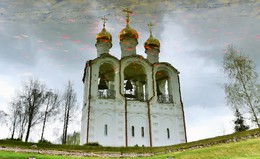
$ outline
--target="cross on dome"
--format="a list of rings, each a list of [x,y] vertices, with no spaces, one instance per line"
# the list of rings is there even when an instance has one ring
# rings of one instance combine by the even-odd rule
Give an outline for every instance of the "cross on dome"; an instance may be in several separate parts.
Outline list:
[[[119,40],[122,41],[124,39],[129,39],[127,38],[134,39],[135,39],[138,44],[137,40],[138,38],[138,34],[136,30],[131,28],[129,25],[130,17],[130,13],[134,13],[127,8],[122,10],[124,11],[122,12],[126,12],[126,27],[122,30],[120,31],[119,36]]]
[[[149,29],[150,34],[152,37],[152,26],[153,26],[155,25],[151,22],[146,25],[150,28]]]
[[[106,21],[108,20],[105,16],[101,18],[103,21],[103,28],[105,28]]]
[[[96,41],[97,41],[96,43],[100,42],[104,43],[103,42],[107,43],[105,42],[111,43],[112,41],[112,37],[110,33],[105,29],[105,26],[107,20],[108,20],[105,16],[101,18],[103,22],[103,28],[100,33],[99,32],[96,36]]]
[[[129,11],[129,8],[125,8],[127,9],[123,9],[123,12],[126,12],[126,23],[129,24],[130,18],[130,14],[133,13],[130,9]]]
[[[160,47],[160,43],[159,40],[153,37],[152,32],[152,26],[153,26],[155,25],[151,22],[146,25],[149,27],[150,36],[146,41],[144,44],[145,49],[152,49],[150,48],[158,49],[159,51]]]

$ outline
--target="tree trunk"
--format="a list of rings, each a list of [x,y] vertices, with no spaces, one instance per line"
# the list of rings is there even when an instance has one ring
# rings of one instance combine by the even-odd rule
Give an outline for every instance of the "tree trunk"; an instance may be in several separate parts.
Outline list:
[[[15,117],[14,122],[12,128],[12,132],[11,139],[14,139],[15,128],[16,124],[16,119]]]
[[[43,125],[42,130],[41,139],[39,140],[43,141],[43,138],[45,126],[47,118],[47,116],[48,104],[47,104],[44,117]]]
[[[251,101],[250,96],[247,94],[246,94],[249,101],[249,106],[253,114],[254,119],[258,127],[259,129],[260,127],[260,125],[256,114],[252,104]]]
[[[27,130],[25,141],[26,142],[28,142],[30,131],[31,126],[32,122],[32,118],[33,117],[29,116],[29,120]]]
[[[24,128],[26,124],[26,120],[24,116],[21,123],[21,127],[19,133],[19,139],[21,139],[22,141],[24,133],[25,129]]]
[[[66,144],[66,138],[65,140],[66,136],[65,134],[66,130],[65,131],[66,128],[67,123],[66,125],[66,123],[67,119],[66,121],[67,115],[67,107],[68,107],[66,102],[65,109],[64,120],[63,133],[62,140],[62,144]]]
[[[68,109],[66,121],[65,134],[65,145],[67,141],[67,135],[68,125],[70,113],[70,110],[68,106]]]

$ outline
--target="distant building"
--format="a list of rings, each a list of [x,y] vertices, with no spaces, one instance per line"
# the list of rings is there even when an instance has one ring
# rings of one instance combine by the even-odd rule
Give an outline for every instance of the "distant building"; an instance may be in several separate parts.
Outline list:
[[[160,42],[152,36],[152,32],[150,27],[150,36],[144,44],[145,51],[147,59],[140,55],[136,54],[136,47],[138,43],[138,32],[130,27],[129,22],[129,13],[127,11],[126,26],[119,34],[121,50],[121,60],[109,54],[109,50],[112,46],[112,36],[105,28],[105,19],[102,31],[96,35],[97,58],[88,61],[85,67],[83,79],[84,87],[84,95],[81,125],[81,144],[96,142],[104,146],[159,146],[170,145],[187,142],[183,107],[180,90],[179,73],[171,64],[164,62],[159,62]]]

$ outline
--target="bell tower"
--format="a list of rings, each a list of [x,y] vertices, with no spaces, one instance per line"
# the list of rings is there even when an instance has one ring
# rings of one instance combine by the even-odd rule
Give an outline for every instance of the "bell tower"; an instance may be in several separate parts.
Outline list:
[[[112,46],[112,35],[105,29],[106,17],[102,17],[103,23],[103,27],[100,33],[97,34],[96,39],[97,57],[86,62],[83,76],[84,90],[81,125],[81,137],[80,141],[82,145],[97,142],[101,145],[106,146],[151,146],[164,146],[187,142],[183,106],[180,91],[179,72],[170,63],[164,62],[159,62],[160,44],[159,40],[153,37],[152,30],[153,23],[148,24],[150,33],[149,37],[144,44],[145,53],[147,54],[147,58],[137,54],[136,49],[138,42],[138,32],[129,26],[131,10],[125,9],[126,17],[126,27],[120,31],[119,36],[121,51],[121,58],[117,58],[108,52]]]

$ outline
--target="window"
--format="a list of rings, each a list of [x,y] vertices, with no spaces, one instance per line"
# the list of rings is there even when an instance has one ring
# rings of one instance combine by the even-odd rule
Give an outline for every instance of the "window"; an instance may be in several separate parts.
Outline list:
[[[131,128],[132,133],[132,137],[134,137],[135,136],[134,127],[133,125]]]
[[[138,62],[134,62],[129,64],[124,68],[124,98],[125,96],[127,100],[136,100],[144,102],[147,101],[147,88],[148,90],[147,79],[146,70],[143,65],[139,64]]]
[[[166,70],[161,70],[156,72],[156,85],[157,99],[159,103],[173,103],[173,95],[172,97],[173,92],[171,86],[171,78]]]
[[[114,86],[115,76],[115,70],[114,66],[108,63],[104,63],[99,67],[98,84],[98,98],[105,99],[114,99],[115,97],[115,90]]]
[[[167,138],[170,139],[170,131],[168,127],[167,130]]]
[[[106,123],[104,126],[104,135],[107,136],[108,134],[108,125]]]
[[[141,136],[144,137],[144,127],[141,127]]]

